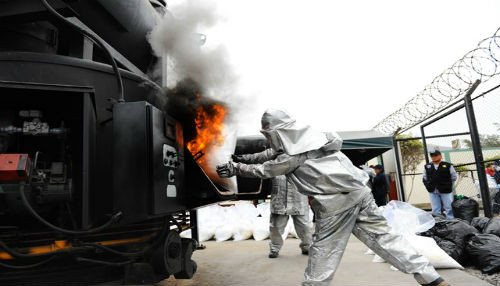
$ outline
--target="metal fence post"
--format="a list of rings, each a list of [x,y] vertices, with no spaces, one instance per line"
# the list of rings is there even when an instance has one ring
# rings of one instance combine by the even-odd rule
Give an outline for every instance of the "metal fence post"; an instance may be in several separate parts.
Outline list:
[[[395,155],[396,165],[397,176],[399,185],[400,200],[404,202],[406,201],[404,189],[404,185],[402,176],[401,163],[399,151],[399,145],[395,135],[394,137],[393,135],[393,142]]]
[[[486,217],[492,217],[491,200],[488,186],[487,181],[485,169],[483,165],[483,156],[481,148],[481,144],[472,102],[471,95],[476,88],[479,84],[481,80],[477,80],[469,90],[464,97],[465,108],[471,137],[472,147],[474,155],[478,177],[480,189],[484,212]]]
[[[429,158],[427,144],[425,133],[424,129],[426,125],[421,125],[420,130],[421,130],[421,134],[423,146],[424,156],[426,164],[428,164],[430,163]]]
[[[197,210],[193,210],[189,211],[190,220],[190,224],[191,230],[192,236],[191,234],[192,239],[194,239],[199,243],[197,244],[201,244],[199,241],[199,234],[198,223]]]

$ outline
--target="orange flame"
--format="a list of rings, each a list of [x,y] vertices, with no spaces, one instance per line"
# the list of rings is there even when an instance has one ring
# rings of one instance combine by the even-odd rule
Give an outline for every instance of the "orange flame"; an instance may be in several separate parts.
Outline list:
[[[197,107],[197,115],[195,120],[196,128],[196,136],[194,139],[187,143],[187,148],[195,158],[201,155],[200,159],[197,161],[201,166],[206,162],[204,154],[208,154],[213,147],[222,145],[225,139],[224,122],[227,111],[222,105],[217,104],[207,107],[211,110],[207,110],[202,106]]]

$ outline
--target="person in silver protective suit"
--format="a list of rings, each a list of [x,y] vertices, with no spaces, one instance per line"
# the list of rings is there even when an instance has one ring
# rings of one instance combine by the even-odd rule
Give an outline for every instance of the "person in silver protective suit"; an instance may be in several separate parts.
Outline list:
[[[301,127],[285,112],[278,110],[267,110],[262,117],[262,130],[272,149],[280,154],[273,159],[260,164],[247,164],[230,162],[217,166],[217,173],[222,177],[241,176],[245,177],[268,178],[284,175],[293,182],[300,192],[311,197],[311,205],[316,216],[316,230],[309,253],[309,260],[305,272],[303,286],[329,285],[339,264],[351,233],[363,242],[378,255],[403,272],[413,274],[419,284],[429,286],[448,286],[424,256],[418,254],[402,236],[391,233],[387,222],[375,203],[370,190],[366,185],[368,178],[367,174],[353,165],[351,161],[341,152],[342,139],[336,133],[324,133],[316,131],[308,126]]]
[[[374,168],[374,166],[370,165],[371,166],[362,165],[358,166],[364,171],[365,171],[368,176],[369,176],[369,180],[367,184],[368,187],[371,188],[372,188],[373,184],[373,179],[375,178],[376,174]]]
[[[312,224],[309,219],[309,208],[308,197],[298,192],[294,184],[282,175],[272,179],[271,201],[270,208],[270,247],[269,258],[277,258],[280,250],[284,243],[283,237],[290,215],[292,217],[296,232],[301,241],[300,246],[303,255],[307,255],[312,241]],[[276,158],[279,154],[270,148],[259,153],[240,155],[232,155],[233,162],[248,164],[260,164]]]

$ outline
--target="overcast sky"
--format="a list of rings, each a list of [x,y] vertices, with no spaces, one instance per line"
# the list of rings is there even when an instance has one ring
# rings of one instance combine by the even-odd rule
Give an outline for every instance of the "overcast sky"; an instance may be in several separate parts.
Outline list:
[[[422,0],[416,1],[378,0],[349,1],[217,0],[217,5],[222,21],[210,31],[199,31],[207,35],[207,45],[224,45],[228,51],[232,63],[240,77],[239,93],[252,100],[238,134],[256,134],[259,130],[261,113],[268,108],[279,108],[287,110],[301,122],[310,124],[321,130],[360,130],[369,129],[416,94],[437,75],[478,43],[481,39],[491,36],[500,25],[500,2],[491,0]],[[168,1],[171,6],[186,0]]]

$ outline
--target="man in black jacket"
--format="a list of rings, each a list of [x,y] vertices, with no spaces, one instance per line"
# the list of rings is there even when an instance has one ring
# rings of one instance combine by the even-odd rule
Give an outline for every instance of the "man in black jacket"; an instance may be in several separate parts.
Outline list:
[[[451,163],[442,161],[442,153],[438,150],[431,150],[430,155],[432,163],[425,165],[425,169],[423,175],[423,182],[428,192],[429,192],[432,209],[432,213],[442,215],[443,207],[446,213],[446,217],[450,219],[454,218],[451,205],[453,201],[453,184],[457,179],[457,174]]]
[[[373,179],[372,186],[372,193],[376,202],[377,206],[382,206],[387,204],[387,195],[390,188],[389,185],[387,176],[385,174],[384,169],[382,165],[376,165],[374,168],[376,175]]]

